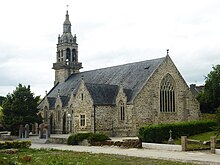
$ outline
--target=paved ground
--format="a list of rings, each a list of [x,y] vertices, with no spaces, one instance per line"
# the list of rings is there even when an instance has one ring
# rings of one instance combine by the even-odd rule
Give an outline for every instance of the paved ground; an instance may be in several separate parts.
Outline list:
[[[102,147],[90,146],[71,146],[63,144],[39,144],[33,143],[31,147],[31,148],[35,148],[39,149],[42,148],[46,148],[64,150],[68,150],[80,152],[102,153],[109,154],[114,154],[130,156],[151,158],[169,160],[176,160],[184,162],[192,162],[202,164],[220,165],[220,155],[217,155],[204,152],[185,152],[165,151],[160,150],[144,149],[134,149],[136,148],[129,149],[125,149],[117,147],[112,147],[106,146]]]

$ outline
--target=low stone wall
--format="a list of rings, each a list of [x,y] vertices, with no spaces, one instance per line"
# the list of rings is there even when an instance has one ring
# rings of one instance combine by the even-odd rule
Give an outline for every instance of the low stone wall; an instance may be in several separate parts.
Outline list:
[[[116,146],[126,148],[142,148],[142,142],[138,139],[125,139],[121,141],[111,141],[97,142],[93,142],[89,145],[96,146],[101,146],[105,145],[110,146]]]
[[[0,139],[3,140],[14,140],[18,139],[18,136],[14,136],[10,135],[1,134]]]
[[[182,151],[182,149],[181,145],[177,145],[163,144],[149,143],[142,143],[142,147],[148,149],[164,150],[167,151]]]
[[[47,139],[46,143],[60,144],[67,144],[67,139],[65,138],[57,138],[54,137]]]

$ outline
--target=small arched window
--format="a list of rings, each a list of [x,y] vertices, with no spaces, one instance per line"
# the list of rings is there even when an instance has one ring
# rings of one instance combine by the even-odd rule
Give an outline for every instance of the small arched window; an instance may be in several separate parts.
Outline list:
[[[83,93],[81,93],[81,99],[83,102],[84,97]]]
[[[44,121],[47,122],[48,120],[48,107],[46,105],[44,108]]]
[[[57,111],[57,121],[60,122],[61,120],[61,110],[59,104],[56,109]]]
[[[175,112],[175,84],[174,80],[170,74],[167,74],[163,79],[161,82],[160,91],[160,112]]]
[[[72,103],[69,108],[69,112],[73,114],[74,110]]]
[[[123,121],[125,120],[125,107],[123,101],[120,101],[119,104],[120,110],[120,114],[119,117],[120,115],[120,120]]]

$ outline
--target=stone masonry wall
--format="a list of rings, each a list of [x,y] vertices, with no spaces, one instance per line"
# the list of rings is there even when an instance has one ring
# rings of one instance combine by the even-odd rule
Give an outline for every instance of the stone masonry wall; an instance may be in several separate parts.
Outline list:
[[[73,105],[74,112],[73,116],[74,120],[73,126],[74,124],[74,133],[85,132],[92,132],[94,131],[93,124],[94,119],[93,112],[94,108],[93,106],[93,102],[89,93],[83,81],[82,81],[78,90],[75,96],[75,97],[74,101],[72,105]],[[86,125],[84,126],[80,126],[80,115],[85,115],[86,119]]]
[[[137,129],[143,125],[157,123],[168,123],[181,121],[198,120],[200,112],[199,109],[199,104],[190,91],[186,83],[172,61],[168,55],[165,60],[154,73],[150,78],[147,83],[143,88],[134,101],[134,112],[136,115],[136,123]],[[172,76],[175,82],[175,89],[176,101],[175,99],[176,105],[176,112],[169,112],[165,113],[160,111],[160,84],[165,75],[169,73]],[[187,101],[187,107],[185,106]]]
[[[123,90],[123,86],[122,83],[119,87],[119,91],[116,98],[116,105],[96,106],[95,110],[96,118],[95,117],[96,125],[95,123],[96,128],[96,132],[99,132],[107,134],[109,136],[134,136],[137,134],[136,133],[133,126],[133,106],[131,105],[127,105],[127,98]],[[121,100],[124,104],[125,114],[125,120],[121,120],[120,117],[120,102]]]

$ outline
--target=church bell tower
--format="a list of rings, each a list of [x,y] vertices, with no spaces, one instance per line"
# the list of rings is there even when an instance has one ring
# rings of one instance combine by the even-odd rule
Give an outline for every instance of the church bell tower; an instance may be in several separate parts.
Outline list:
[[[78,45],[76,39],[76,35],[73,36],[71,32],[71,21],[70,23],[69,18],[68,9],[67,11],[65,20],[63,24],[63,34],[58,36],[58,40],[56,58],[56,63],[53,63],[53,68],[55,71],[55,80],[54,84],[58,83],[59,82],[61,83],[65,81],[70,75],[74,73],[78,73],[79,71],[82,67],[82,63],[80,62],[78,62]]]

